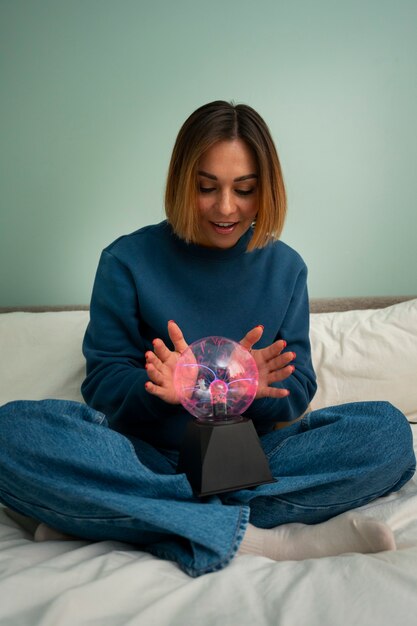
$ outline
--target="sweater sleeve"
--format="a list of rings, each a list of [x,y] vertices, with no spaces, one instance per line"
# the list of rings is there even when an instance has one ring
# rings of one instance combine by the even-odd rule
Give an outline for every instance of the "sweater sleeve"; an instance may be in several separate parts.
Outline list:
[[[317,389],[316,378],[312,362],[309,335],[309,306],[307,286],[307,269],[305,264],[297,277],[289,304],[275,339],[284,339],[287,343],[286,351],[296,352],[296,358],[293,362],[295,369],[294,373],[284,381],[273,385],[290,391],[290,396],[281,399],[271,398],[264,398],[254,401],[245,414],[246,416],[251,418],[260,433],[271,429],[271,425],[279,421],[291,421],[302,415],[307,408]]]
[[[81,389],[84,399],[89,405],[105,414],[113,428],[124,431],[132,431],[137,420],[144,416],[160,415],[162,411],[166,414],[175,409],[145,391],[144,384],[148,379],[145,367],[145,352],[152,347],[146,343],[141,332],[140,306],[134,280],[129,269],[108,251],[103,251],[98,267],[93,290],[90,309],[90,320],[83,342],[83,352],[86,359],[87,373]]]

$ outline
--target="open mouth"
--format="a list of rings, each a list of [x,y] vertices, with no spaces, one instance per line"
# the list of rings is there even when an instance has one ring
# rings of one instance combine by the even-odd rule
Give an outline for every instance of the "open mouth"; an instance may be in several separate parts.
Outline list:
[[[231,232],[233,231],[237,223],[235,222],[231,223],[223,222],[212,222],[213,225],[217,232],[222,232],[226,233]]]

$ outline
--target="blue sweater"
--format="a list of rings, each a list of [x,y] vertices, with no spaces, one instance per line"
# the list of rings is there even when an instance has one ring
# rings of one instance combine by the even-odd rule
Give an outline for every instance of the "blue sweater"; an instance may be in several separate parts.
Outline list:
[[[254,348],[265,347],[281,337],[288,342],[287,350],[296,352],[295,371],[286,381],[276,384],[290,390],[288,398],[255,400],[244,415],[252,419],[259,434],[270,432],[277,421],[293,420],[303,413],[316,390],[315,376],[311,360],[309,337],[309,309],[306,283],[307,269],[300,256],[280,240],[262,249],[245,252],[252,233],[250,229],[233,248],[222,250],[187,244],[173,233],[166,221],[119,238],[104,250],[99,263],[91,300],[90,321],[82,347],[87,363],[87,375],[82,387],[83,396],[88,404],[106,415],[112,428],[128,435],[137,436],[157,447],[178,450],[189,415],[180,405],[170,405],[144,391],[144,385],[148,378],[144,368],[146,351],[152,350],[152,340],[159,336],[171,347],[166,324],[171,318],[178,323],[188,343],[212,335],[219,335],[238,341],[254,326],[262,323],[265,327],[262,339]]]

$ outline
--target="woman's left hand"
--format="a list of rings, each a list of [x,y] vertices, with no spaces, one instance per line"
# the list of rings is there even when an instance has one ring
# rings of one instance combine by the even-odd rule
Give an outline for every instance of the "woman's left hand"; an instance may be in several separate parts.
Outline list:
[[[249,331],[240,342],[242,346],[250,351],[257,365],[259,376],[257,392],[255,398],[257,399],[266,397],[281,398],[287,397],[290,393],[287,389],[272,387],[271,384],[275,382],[280,382],[288,378],[294,372],[295,368],[291,363],[296,357],[295,352],[283,352],[287,344],[284,340],[279,340],[267,347],[262,349],[252,349],[252,346],[258,342],[262,336],[263,332],[263,326],[257,326]]]

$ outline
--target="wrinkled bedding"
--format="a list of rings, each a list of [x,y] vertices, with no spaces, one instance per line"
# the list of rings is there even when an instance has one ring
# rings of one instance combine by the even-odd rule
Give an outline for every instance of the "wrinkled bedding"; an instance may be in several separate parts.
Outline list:
[[[127,544],[115,542],[54,541],[38,543],[0,508],[0,626],[186,626],[190,625],[323,626],[347,625],[414,626],[417,622],[417,479],[415,475],[400,491],[359,509],[361,514],[386,521],[394,529],[398,550],[371,555],[350,554],[329,558],[277,563],[263,557],[239,556],[224,570],[193,579],[180,571],[176,564],[158,559]],[[312,408],[357,399],[388,399],[400,407],[412,422],[417,419],[417,299],[374,311],[313,314],[311,332],[314,362],[319,373],[319,390]],[[0,405],[12,399],[54,397],[80,400],[79,383],[84,374],[81,350],[81,340],[89,315],[84,310],[60,313],[10,313],[0,316]],[[413,426],[417,452],[417,425]]]
[[[394,530],[398,546],[398,551],[369,555],[351,554],[335,557],[294,562],[277,563],[263,557],[239,556],[224,570],[192,580],[175,565],[135,550],[130,545],[114,542],[87,543],[80,541],[34,543],[31,538],[0,510],[0,626],[80,626],[84,624],[102,626],[169,626],[238,624],[242,626],[298,625],[319,626],[352,625],[415,626],[417,611],[417,481],[415,477],[400,492],[379,500],[361,509],[362,513],[388,522]]]

